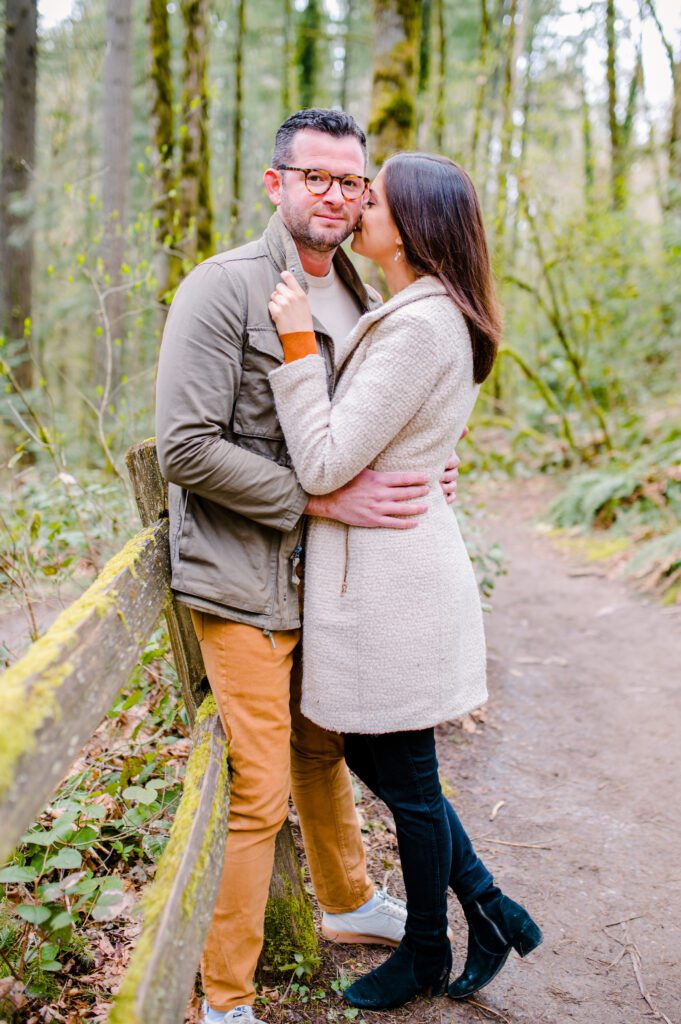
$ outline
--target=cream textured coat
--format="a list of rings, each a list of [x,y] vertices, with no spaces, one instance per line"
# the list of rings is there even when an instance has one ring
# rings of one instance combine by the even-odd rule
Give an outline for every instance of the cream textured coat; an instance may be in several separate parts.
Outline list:
[[[304,622],[303,713],[318,724],[338,732],[379,733],[425,728],[468,712],[486,701],[484,630],[477,583],[453,511],[446,503],[437,479],[473,409],[479,386],[474,384],[471,345],[464,319],[437,278],[422,277],[376,310],[365,315],[335,354],[340,377],[330,402],[323,359],[315,354],[276,369],[269,375],[279,417],[300,483],[309,494],[325,494],[346,483],[367,466],[381,471],[427,471],[430,477],[429,509],[414,530],[349,528],[337,522],[312,518],[307,532]]]

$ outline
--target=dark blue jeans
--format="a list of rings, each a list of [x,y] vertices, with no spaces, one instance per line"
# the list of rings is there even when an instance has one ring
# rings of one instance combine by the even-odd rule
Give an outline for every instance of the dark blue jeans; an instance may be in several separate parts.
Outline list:
[[[345,756],[349,767],[388,807],[394,816],[399,850],[407,898],[407,918],[405,937],[408,943],[425,951],[441,949],[447,933],[447,887],[451,888],[461,903],[472,901],[494,884],[492,876],[478,857],[455,811],[443,796],[439,779],[434,730],[428,729],[375,735],[345,734]]]

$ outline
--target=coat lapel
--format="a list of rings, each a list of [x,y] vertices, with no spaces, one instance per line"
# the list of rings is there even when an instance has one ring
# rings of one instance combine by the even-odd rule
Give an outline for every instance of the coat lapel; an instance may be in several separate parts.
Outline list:
[[[397,310],[414,302],[436,295],[447,294],[444,286],[437,278],[430,276],[424,276],[391,297],[385,303],[366,313],[361,317],[356,326],[344,340],[336,346],[336,370],[340,370],[369,329],[376,323]]]

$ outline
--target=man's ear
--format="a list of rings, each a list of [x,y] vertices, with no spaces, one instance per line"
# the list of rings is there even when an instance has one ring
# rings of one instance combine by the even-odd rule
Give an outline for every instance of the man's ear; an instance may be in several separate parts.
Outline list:
[[[280,205],[282,197],[282,182],[280,173],[275,169],[270,167],[264,173],[263,182],[269,198],[272,203],[276,206]]]

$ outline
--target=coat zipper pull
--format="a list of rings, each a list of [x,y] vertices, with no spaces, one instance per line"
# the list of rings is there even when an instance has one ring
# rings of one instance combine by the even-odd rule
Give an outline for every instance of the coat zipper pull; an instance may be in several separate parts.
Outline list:
[[[345,531],[344,562],[344,567],[342,584],[341,589],[341,596],[345,595],[347,591],[347,583],[349,560],[349,527],[346,526]]]
[[[263,629],[263,635],[269,638],[273,649],[276,650],[277,646],[274,637],[272,633],[269,629]]]

